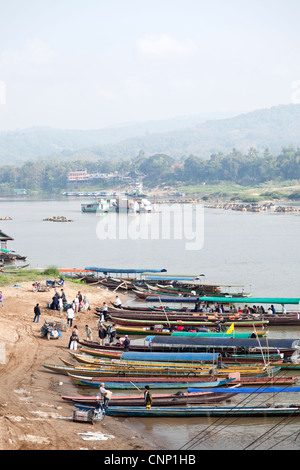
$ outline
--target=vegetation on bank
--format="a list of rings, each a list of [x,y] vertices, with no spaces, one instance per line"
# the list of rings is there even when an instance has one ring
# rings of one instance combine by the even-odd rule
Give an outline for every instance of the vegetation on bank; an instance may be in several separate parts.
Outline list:
[[[0,178],[0,194],[9,194],[16,188],[24,188],[31,194],[59,194],[67,190],[88,190],[92,187],[86,183],[80,186],[73,184],[73,186],[68,185],[67,176],[68,171],[85,168],[88,173],[113,173],[142,179],[145,188],[149,189],[169,187],[179,189],[209,197],[212,193],[224,195],[239,199],[241,195],[246,197],[245,191],[250,188],[260,188],[257,197],[300,199],[300,148],[284,147],[279,155],[273,156],[267,148],[261,156],[253,147],[246,154],[234,149],[227,154],[220,153],[212,154],[208,160],[194,155],[185,156],[178,160],[164,154],[156,154],[148,157],[141,151],[135,159],[117,161],[100,159],[96,161],[33,161],[27,162],[21,166],[7,165],[1,167]],[[101,181],[97,184],[94,180],[92,184],[107,190],[112,183]],[[113,185],[119,189],[126,189],[126,183],[114,181]],[[284,184],[286,188],[278,189],[271,188],[278,188]]]
[[[7,268],[8,273],[0,272],[0,286],[17,286],[23,282],[40,282],[44,285],[46,284],[46,280],[49,279],[53,280],[56,279],[64,278],[59,271],[59,268],[55,266],[48,266],[45,270],[27,269],[21,269],[13,273],[14,268],[12,266],[11,271],[8,265]],[[85,282],[75,278],[68,278],[68,281],[73,282],[77,284],[85,284]]]
[[[34,283],[36,281],[45,282],[48,276],[37,270],[23,270],[19,270],[19,271],[15,273],[0,273],[0,286],[16,286],[22,282],[30,282]]]

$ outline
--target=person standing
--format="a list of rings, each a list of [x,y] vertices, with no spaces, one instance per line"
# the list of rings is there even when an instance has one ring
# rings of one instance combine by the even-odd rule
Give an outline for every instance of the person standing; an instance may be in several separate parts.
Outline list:
[[[64,304],[65,303],[67,302],[66,297],[64,290],[65,289],[61,289],[61,294],[60,295]]]
[[[100,346],[105,346],[105,339],[107,335],[107,331],[101,324],[98,331],[98,333]]]
[[[83,302],[83,307],[85,311],[89,310],[90,306],[89,305],[89,301],[87,297],[85,296],[84,295]]]
[[[70,339],[69,345],[69,349],[77,350],[77,343],[79,340],[78,334],[78,330],[77,325],[75,325],[72,331],[72,333]]]
[[[107,320],[108,311],[108,307],[106,303],[107,302],[103,302],[102,314],[104,319]]]
[[[74,300],[75,309],[75,313],[78,313],[79,309],[79,299],[78,295],[77,295]]]
[[[58,300],[58,306],[60,314],[61,316],[63,312],[63,302],[62,297],[59,297]]]
[[[113,344],[114,338],[116,335],[116,333],[115,324],[111,324],[113,325],[110,325],[108,332],[109,338],[109,345],[112,346]]]
[[[34,318],[33,322],[35,322],[37,319],[37,323],[39,323],[40,313],[40,311],[39,304],[35,304],[37,305],[34,308]]]
[[[87,325],[85,325],[85,329],[86,337],[87,340],[91,341],[93,340],[92,336],[92,332],[90,327]]]
[[[72,326],[73,321],[75,314],[75,313],[72,307],[70,306],[67,311],[67,323],[71,328]]]
[[[125,339],[123,343],[123,350],[124,352],[128,352],[130,348],[130,340],[128,336],[129,335],[125,335]]]
[[[0,303],[2,304],[2,308],[4,308],[4,300],[2,291],[0,291]]]
[[[148,385],[145,386],[144,397],[144,401],[146,408],[147,409],[151,409],[152,403],[152,395],[151,393]]]

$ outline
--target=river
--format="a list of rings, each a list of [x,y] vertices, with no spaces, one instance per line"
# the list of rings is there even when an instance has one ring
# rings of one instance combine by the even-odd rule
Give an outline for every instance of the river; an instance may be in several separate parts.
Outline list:
[[[15,239],[8,246],[21,255],[25,255],[32,268],[53,265],[66,268],[82,268],[89,266],[127,268],[166,269],[171,274],[199,274],[207,282],[226,284],[241,284],[256,297],[300,297],[299,275],[300,247],[300,212],[290,213],[257,213],[215,209],[205,209],[201,206],[183,205],[170,206],[158,205],[155,214],[108,214],[99,216],[82,213],[79,198],[66,198],[58,200],[0,200],[0,217],[10,216],[13,220],[0,222],[0,229]],[[282,418],[220,419],[197,418],[186,420],[170,419],[130,419],[130,423],[139,433],[146,435],[162,449],[243,449],[250,445],[263,449],[299,449],[298,427],[299,418],[282,421]],[[296,328],[280,329],[270,329],[270,337],[298,337],[300,332]],[[72,222],[59,223],[42,220],[52,216],[64,216],[70,218]],[[297,395],[288,400],[297,401]]]

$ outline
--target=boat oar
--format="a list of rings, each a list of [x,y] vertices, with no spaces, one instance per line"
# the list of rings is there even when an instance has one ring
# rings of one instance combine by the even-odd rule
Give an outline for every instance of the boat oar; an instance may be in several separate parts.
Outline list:
[[[130,381],[131,384],[141,393],[143,393],[143,391],[138,388],[140,387],[137,387],[134,383]]]
[[[162,307],[168,323],[170,328],[171,326],[171,325],[167,315],[164,307],[161,301],[160,295],[158,298],[159,298],[159,303],[160,301],[161,307]]]

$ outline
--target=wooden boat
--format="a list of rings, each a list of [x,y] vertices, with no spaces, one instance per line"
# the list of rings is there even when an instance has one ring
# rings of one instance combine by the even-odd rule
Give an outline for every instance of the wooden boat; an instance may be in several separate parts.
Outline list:
[[[128,334],[129,335],[134,336],[136,335],[141,336],[156,335],[171,336],[176,334],[182,336],[188,336],[211,337],[218,337],[249,338],[259,336],[266,336],[268,332],[258,332],[257,335],[254,333],[235,333],[231,334],[221,333],[209,333],[205,332],[193,331],[188,332],[172,330],[167,328],[166,325],[158,325],[151,327],[144,327],[140,328],[128,327],[116,326],[116,333],[122,335]]]
[[[222,357],[222,363],[225,364],[261,364],[266,362],[266,358],[260,354],[253,354],[249,355],[232,355],[232,357]],[[123,350],[119,348],[115,348],[115,350],[100,346],[98,345],[98,349],[102,354],[100,356],[104,358],[119,359],[122,357]],[[291,365],[290,367],[285,367],[286,363],[282,360],[280,355],[275,354],[273,355],[268,355],[267,360],[268,363],[274,365],[278,365],[284,368],[292,370],[293,369],[300,369],[300,364],[295,364],[294,368],[292,363],[288,363],[288,366]],[[71,353],[79,362],[92,363],[96,360],[84,355],[79,355]],[[147,352],[152,350],[148,348],[148,351],[146,348],[142,351]],[[84,352],[84,348],[82,348],[82,352]]]
[[[169,368],[173,367],[178,369],[200,370],[211,370],[217,362],[217,355],[210,359],[210,364],[191,362],[186,363],[174,362],[157,362],[151,361],[151,352],[145,353],[136,353],[139,354],[144,354],[144,360],[132,360],[124,359],[134,352],[124,353],[120,356],[115,357],[116,363],[109,361],[109,364],[122,364],[137,367],[139,366],[144,367],[148,366],[157,368],[159,366],[164,368],[168,367]],[[241,365],[227,365],[223,370],[228,372],[253,372],[258,373],[265,369],[265,365],[250,365],[243,364]],[[93,358],[92,362],[95,363],[95,357],[100,359],[99,365],[105,364],[105,350],[103,354],[101,349],[91,349],[82,347],[80,351]],[[76,360],[80,357],[80,361],[84,362],[91,363],[88,357],[84,357],[84,355],[79,356],[77,353],[71,353]],[[150,361],[147,361],[148,353]],[[222,369],[216,369],[221,373]],[[179,353],[180,355],[185,353]],[[274,370],[271,365],[272,370]]]
[[[78,376],[70,373],[67,374],[76,385],[95,388],[100,386],[103,381],[108,389],[133,390],[137,388],[142,388],[148,385],[153,389],[179,389],[186,388],[189,386],[202,388],[217,387],[221,387],[224,385],[237,385],[239,384],[259,386],[264,385],[292,385],[298,381],[298,376],[293,376],[289,377],[285,376],[263,377],[241,377],[237,379],[231,379],[217,380],[212,377],[203,378],[199,377],[171,378],[166,379],[158,377],[154,379],[150,376],[148,381],[145,381],[145,378],[137,377],[102,377],[100,382],[98,378]]]
[[[164,352],[160,353],[154,352],[134,352],[114,351],[110,359],[115,359],[115,361],[106,359],[106,351],[104,351],[97,349],[95,355],[91,349],[89,354],[80,354],[69,351],[73,358],[80,362],[92,364],[115,364],[138,365],[152,365],[171,366],[187,368],[193,367],[198,368],[199,366],[209,368],[219,360],[221,359],[219,354],[209,353],[168,353]],[[82,352],[86,352],[89,350],[82,348]],[[62,358],[61,359],[65,363],[69,362]]]
[[[216,388],[234,381],[227,379],[220,380],[205,378],[188,378],[174,380],[170,379],[159,380],[159,378],[148,377],[149,381],[144,378],[130,377],[104,377],[99,380],[98,378],[78,376],[70,373],[68,375],[72,380],[75,385],[93,388],[99,388],[101,383],[104,382],[107,389],[134,390],[143,388],[147,385],[152,389],[186,389],[190,385],[197,387],[208,388]]]
[[[166,321],[166,317],[170,321],[182,320],[189,321],[197,320],[198,321],[213,321],[216,323],[224,320],[232,322],[247,321],[266,321],[271,326],[299,326],[300,320],[298,312],[289,312],[286,314],[276,313],[278,314],[272,314],[264,313],[263,315],[255,313],[247,314],[242,313],[236,314],[229,312],[220,313],[214,312],[210,313],[200,312],[196,312],[192,309],[185,308],[177,309],[166,307],[159,307],[155,308],[151,307],[147,310],[135,310],[134,307],[119,309],[110,306],[109,311],[109,316],[116,316],[119,318],[129,318],[142,320],[151,319],[158,323]]]
[[[164,328],[172,328],[172,326],[175,330],[177,326],[184,327],[191,327],[195,328],[203,326],[215,327],[218,322],[217,320],[203,320],[203,321],[196,319],[192,321],[179,320],[173,321],[168,318],[162,319],[158,322],[157,319],[151,320],[140,320],[136,319],[122,318],[110,315],[111,320],[118,325],[124,325],[127,327],[149,327],[157,325],[158,323],[163,325]],[[231,326],[233,322],[235,327],[248,327],[246,328],[261,327],[267,325],[269,321],[259,320],[246,321],[240,320],[228,320],[230,321],[225,321],[221,324],[225,326]]]
[[[152,394],[153,405],[158,406],[172,406],[207,403],[215,403],[227,400],[234,395],[229,387],[227,393],[209,392],[195,392],[187,393],[179,392],[171,394]],[[144,406],[144,398],[142,394],[136,395],[113,395],[110,401],[110,406]],[[97,406],[99,400],[99,396],[61,396],[62,399],[68,402],[85,405],[93,406]]]
[[[152,407],[151,409],[147,409],[144,407],[131,407],[115,406],[109,407],[106,411],[106,416],[121,417],[185,417],[183,418],[192,417],[264,417],[285,416],[289,417],[296,416],[300,416],[300,407],[295,405],[288,405],[279,404],[275,406],[236,406],[196,407],[192,406],[180,407]]]
[[[172,365],[164,363],[163,365],[150,364],[142,363],[138,364],[134,363],[123,363],[119,362],[114,364],[99,364],[79,367],[72,365],[67,365],[63,366],[54,364],[43,364],[43,367],[49,371],[65,375],[72,373],[77,375],[94,377],[109,376],[124,376],[155,377],[187,377],[191,376],[198,377],[208,377],[212,375],[212,370],[215,377],[226,377],[232,373],[238,373],[242,376],[263,376],[276,373],[281,368],[273,366],[268,367],[262,366],[247,366],[243,368],[239,367],[228,367],[225,369],[219,369],[213,366],[200,365],[196,366],[182,365]]]
[[[283,354],[285,358],[292,356],[299,348],[299,339],[290,338],[288,339],[272,339],[260,338],[260,341],[256,338],[219,338],[172,336],[155,336],[151,338],[151,350],[155,351],[157,347],[159,351],[165,350],[167,351],[182,352],[186,351],[219,352],[223,355],[228,354],[258,354],[263,352],[266,358],[270,354],[277,353],[279,348],[281,354]]]

